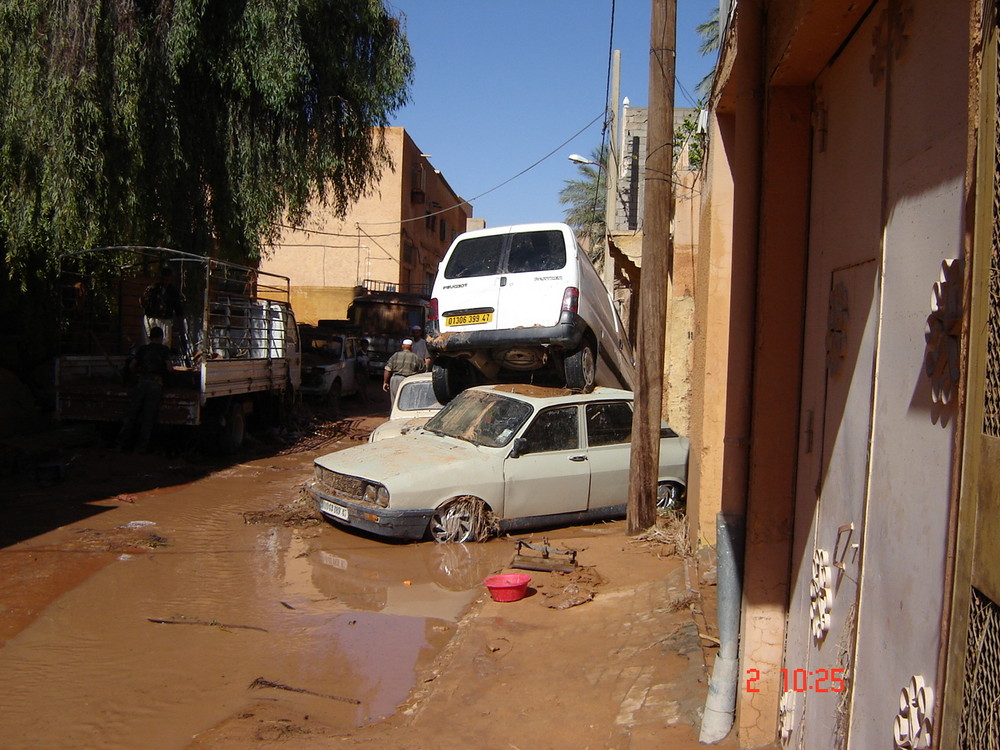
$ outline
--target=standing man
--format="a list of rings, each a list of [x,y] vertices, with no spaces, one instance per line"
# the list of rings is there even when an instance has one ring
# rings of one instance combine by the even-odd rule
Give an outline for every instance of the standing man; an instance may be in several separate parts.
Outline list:
[[[183,309],[181,293],[172,268],[164,265],[161,270],[160,280],[146,288],[140,298],[144,314],[143,337],[143,344],[150,342],[153,327],[161,328],[167,348],[171,346],[175,320],[178,324],[178,334],[183,350],[187,350],[184,332]],[[181,352],[186,355],[186,351]]]
[[[429,370],[431,366],[431,358],[425,338],[423,334],[423,328],[419,325],[415,325],[411,327],[412,338],[414,342],[413,347],[413,352],[425,362],[425,370]]]
[[[384,371],[383,390],[390,392],[390,399],[393,403],[401,380],[410,375],[426,371],[426,362],[413,352],[413,341],[405,338],[402,343],[402,349],[391,356],[387,362]]]
[[[130,363],[130,368],[137,374],[138,379],[131,396],[127,412],[118,439],[119,449],[130,450],[137,431],[139,435],[138,448],[140,453],[148,452],[151,434],[156,423],[163,390],[163,382],[166,375],[172,368],[169,348],[163,344],[164,332],[160,327],[154,325],[149,332],[150,342],[141,346],[137,351],[135,357]]]

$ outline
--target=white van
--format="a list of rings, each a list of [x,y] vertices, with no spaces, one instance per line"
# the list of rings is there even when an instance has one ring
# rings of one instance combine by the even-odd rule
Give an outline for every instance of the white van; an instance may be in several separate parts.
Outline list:
[[[442,261],[434,284],[428,322],[428,347],[434,355],[433,381],[437,399],[444,403],[470,385],[512,381],[565,384],[569,389],[588,392],[596,385],[633,389],[635,359],[611,296],[568,225],[561,223],[538,223],[469,231],[456,238]]]

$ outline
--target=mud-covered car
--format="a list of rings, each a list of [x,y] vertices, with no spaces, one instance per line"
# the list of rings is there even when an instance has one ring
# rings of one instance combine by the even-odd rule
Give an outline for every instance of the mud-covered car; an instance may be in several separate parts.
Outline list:
[[[396,438],[363,445],[322,456],[315,461],[314,476],[306,485],[320,512],[335,523],[383,536],[402,539],[432,538],[439,542],[462,542],[483,540],[493,533],[533,527],[576,523],[624,516],[627,502],[632,414],[632,392],[599,387],[587,394],[527,385],[494,385],[466,389],[421,427]],[[664,425],[661,430],[658,498],[662,506],[675,506],[683,502],[689,442]]]
[[[369,442],[375,442],[403,434],[423,425],[443,407],[436,399],[433,388],[431,373],[419,373],[401,380],[388,420],[373,430],[369,437]]]
[[[302,345],[301,385],[299,390],[304,397],[317,397],[334,406],[339,406],[340,397],[357,393],[359,385],[356,377],[358,341],[355,337],[303,324],[299,326]]]

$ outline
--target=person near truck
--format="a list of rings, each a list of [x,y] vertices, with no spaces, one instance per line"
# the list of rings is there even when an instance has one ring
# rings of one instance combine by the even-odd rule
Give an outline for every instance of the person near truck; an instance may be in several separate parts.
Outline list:
[[[163,265],[159,281],[147,287],[140,298],[144,314],[143,329],[143,345],[150,342],[152,328],[157,327],[163,331],[163,337],[168,349],[172,344],[174,328],[176,322],[179,342],[182,354],[186,354],[186,342],[184,334],[183,307],[181,293],[172,268]]]
[[[126,451],[130,450],[138,432],[138,449],[140,453],[148,452],[151,435],[156,422],[162,397],[164,377],[172,370],[170,349],[163,343],[164,333],[160,327],[154,325],[149,332],[150,341],[139,348],[130,363],[130,368],[137,377],[130,399],[127,412],[118,439],[118,445],[121,450]]]
[[[393,404],[401,381],[406,377],[426,370],[425,360],[413,352],[413,340],[404,338],[401,345],[402,349],[391,356],[387,362],[384,371],[383,390],[390,392],[390,400]]]

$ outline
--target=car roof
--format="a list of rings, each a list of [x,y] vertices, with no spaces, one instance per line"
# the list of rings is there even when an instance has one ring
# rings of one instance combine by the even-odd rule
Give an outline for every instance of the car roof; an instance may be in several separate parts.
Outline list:
[[[501,393],[533,404],[536,408],[554,404],[610,400],[608,399],[633,401],[633,392],[625,390],[603,387],[595,387],[591,393],[576,393],[564,388],[547,387],[528,384],[500,384],[475,387],[471,390]]]
[[[471,237],[476,237],[538,231],[555,230],[573,232],[566,223],[558,222],[540,222],[485,228],[466,232],[455,239],[463,239]]]
[[[428,372],[421,372],[423,373],[418,373],[408,376],[401,381],[401,385],[404,384],[422,381],[428,381],[432,380],[432,373]]]

